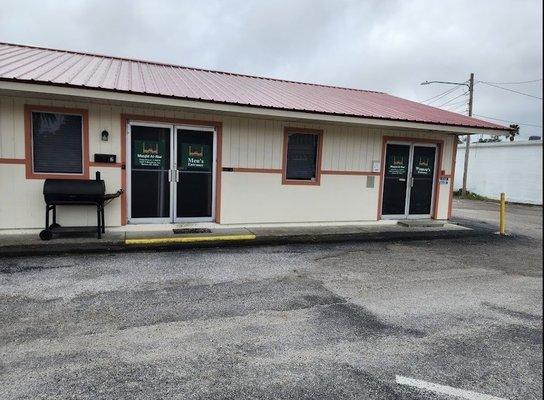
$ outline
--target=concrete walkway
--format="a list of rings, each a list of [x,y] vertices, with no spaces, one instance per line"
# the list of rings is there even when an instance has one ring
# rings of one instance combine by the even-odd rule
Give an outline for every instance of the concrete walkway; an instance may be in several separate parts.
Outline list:
[[[70,253],[84,253],[139,250],[152,248],[157,249],[189,248],[196,247],[217,247],[231,245],[250,245],[356,241],[412,240],[472,236],[480,233],[474,230],[454,223],[419,223],[412,226],[406,226],[389,222],[374,224],[353,224],[333,225],[329,224],[283,225],[224,226],[209,224],[193,224],[189,227],[185,226],[144,226],[109,229],[100,240],[91,234],[85,234],[66,236],[55,236],[52,240],[42,241],[38,236],[39,230],[35,231],[0,233],[0,256],[40,255]],[[181,228],[183,233],[174,233],[174,228]]]

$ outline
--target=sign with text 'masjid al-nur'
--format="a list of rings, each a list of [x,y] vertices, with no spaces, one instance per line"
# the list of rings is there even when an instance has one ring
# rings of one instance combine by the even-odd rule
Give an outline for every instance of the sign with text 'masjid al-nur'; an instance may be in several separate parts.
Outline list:
[[[190,170],[211,171],[211,149],[209,145],[205,144],[182,143],[181,154],[181,169]]]
[[[386,170],[386,174],[390,176],[403,176],[407,174],[407,170],[408,164],[406,157],[402,155],[388,155],[387,160]]]
[[[133,143],[133,154],[132,161],[134,167],[144,167],[165,168],[165,140],[135,140]]]

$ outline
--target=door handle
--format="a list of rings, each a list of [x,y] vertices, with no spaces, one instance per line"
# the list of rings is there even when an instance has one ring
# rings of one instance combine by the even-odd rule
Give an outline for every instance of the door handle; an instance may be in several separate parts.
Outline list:
[[[404,178],[399,178],[400,183],[401,182],[405,182],[407,180]]]
[[[179,182],[180,174],[179,170],[177,168],[175,171],[175,182]]]
[[[414,183],[414,179],[412,176],[410,179],[410,187],[413,187]]]

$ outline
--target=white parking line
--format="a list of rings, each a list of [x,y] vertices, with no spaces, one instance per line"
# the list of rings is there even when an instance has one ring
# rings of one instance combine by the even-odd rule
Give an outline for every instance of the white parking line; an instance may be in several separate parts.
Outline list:
[[[410,386],[442,394],[470,400],[508,400],[503,398],[461,389],[455,388],[448,386],[438,384],[396,375],[396,383],[402,385]]]

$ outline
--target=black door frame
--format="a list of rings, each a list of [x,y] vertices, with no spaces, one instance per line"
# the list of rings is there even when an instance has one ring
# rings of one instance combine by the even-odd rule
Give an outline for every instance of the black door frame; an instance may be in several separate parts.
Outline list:
[[[440,175],[442,159],[443,140],[424,139],[408,137],[393,137],[383,136],[380,184],[380,188],[378,210],[378,220],[383,219],[424,219],[429,218],[436,219],[436,215],[438,204],[438,178]],[[401,215],[384,215],[382,211],[384,192],[384,186],[387,144],[397,144],[410,146],[409,165],[409,179],[406,192],[405,214]],[[429,214],[417,214],[413,215],[409,214],[410,198],[410,183],[412,174],[413,162],[413,156],[414,146],[436,147],[435,158],[435,167],[433,173],[433,182],[431,202],[431,209]]]

